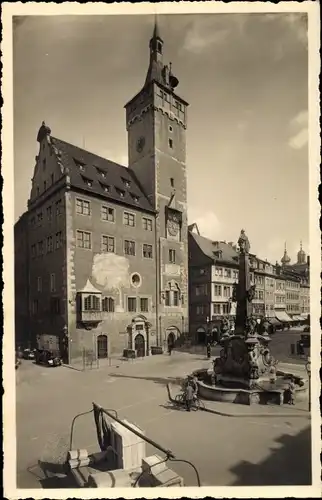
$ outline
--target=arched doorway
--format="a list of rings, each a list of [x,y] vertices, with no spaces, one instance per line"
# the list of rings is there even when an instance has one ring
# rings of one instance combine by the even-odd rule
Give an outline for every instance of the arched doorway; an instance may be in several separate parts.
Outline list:
[[[173,347],[175,343],[176,339],[175,335],[172,330],[168,335],[167,340],[167,342],[168,346],[172,346]]]
[[[204,328],[198,328],[197,331],[197,343],[200,344],[205,344],[206,340],[206,332]]]
[[[135,338],[135,350],[137,354],[137,357],[144,357],[145,355],[145,340],[143,335],[141,334],[137,334]]]
[[[108,340],[107,335],[103,334],[102,334],[97,337],[97,353],[98,359],[108,358]]]

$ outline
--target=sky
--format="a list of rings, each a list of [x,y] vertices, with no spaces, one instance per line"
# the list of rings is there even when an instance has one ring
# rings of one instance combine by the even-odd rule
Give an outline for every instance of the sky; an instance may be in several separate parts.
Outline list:
[[[250,239],[251,252],[274,263],[282,258],[285,241],[293,263],[302,239],[304,248],[308,253],[309,223],[308,167],[308,79],[307,20],[305,14],[282,13],[278,14],[215,14],[159,15],[158,22],[164,45],[164,60],[172,63],[173,71],[180,81],[176,93],[190,103],[188,110],[187,149],[188,209],[189,223],[196,222],[202,235],[215,240],[237,241],[242,227]],[[98,16],[31,16],[15,18],[13,40],[15,218],[19,217],[26,209],[38,146],[36,136],[42,121],[49,125],[54,136],[127,166],[127,140],[124,104],[142,88],[149,62],[149,40],[153,31],[154,16]]]

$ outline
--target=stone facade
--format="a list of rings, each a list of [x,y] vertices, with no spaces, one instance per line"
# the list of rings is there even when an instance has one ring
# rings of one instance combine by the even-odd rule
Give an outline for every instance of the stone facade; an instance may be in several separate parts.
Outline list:
[[[60,350],[68,362],[80,361],[88,352],[100,357],[121,353],[125,349],[134,349],[141,355],[148,355],[153,344],[167,348],[167,343],[175,341],[188,330],[188,265],[186,159],[186,129],[187,103],[173,92],[178,81],[163,63],[159,52],[162,40],[154,33],[150,46],[151,57],[147,80],[143,88],[126,106],[126,124],[128,132],[129,168],[122,167],[54,137],[44,122],[38,133],[39,151],[36,161],[27,213],[28,227],[24,241],[29,249],[27,280],[30,284],[30,298],[23,297],[23,302],[30,307],[30,326],[28,334],[41,347]],[[151,76],[156,57],[166,78],[163,82]],[[16,296],[21,288],[17,281]]]

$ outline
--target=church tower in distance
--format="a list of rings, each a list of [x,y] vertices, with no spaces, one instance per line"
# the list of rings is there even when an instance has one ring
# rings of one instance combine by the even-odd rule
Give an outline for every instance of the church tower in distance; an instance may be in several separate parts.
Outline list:
[[[179,81],[173,73],[171,64],[164,64],[164,42],[160,34],[157,22],[155,22],[153,34],[149,44],[150,60],[145,82],[141,91],[125,105],[128,136],[128,145],[129,167],[135,174],[157,214],[155,224],[155,252],[157,275],[157,303],[155,307],[157,318],[157,343],[164,346],[188,331],[188,246],[187,205],[186,150],[187,103],[176,92]]]

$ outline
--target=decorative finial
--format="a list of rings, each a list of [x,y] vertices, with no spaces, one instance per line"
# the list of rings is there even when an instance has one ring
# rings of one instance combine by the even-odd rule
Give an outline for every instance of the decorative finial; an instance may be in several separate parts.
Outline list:
[[[302,239],[300,242],[300,249],[302,252]]]

